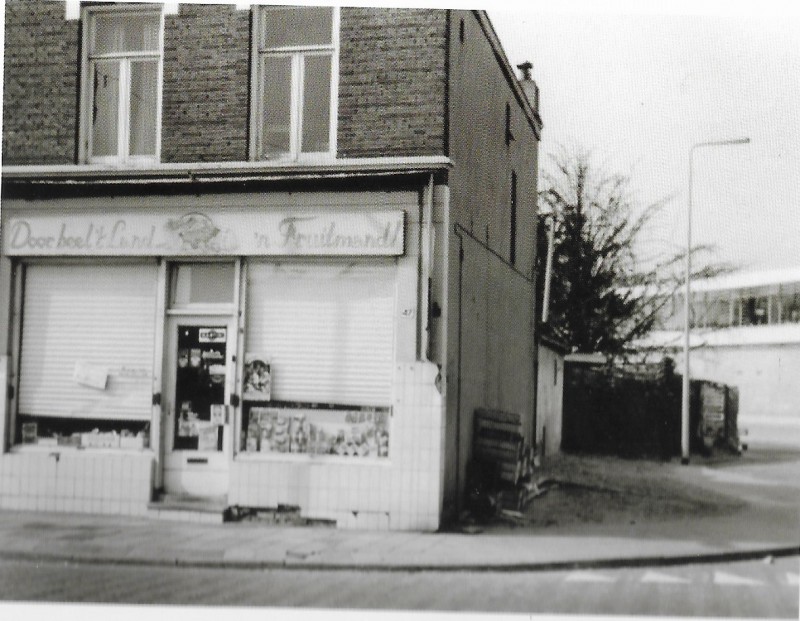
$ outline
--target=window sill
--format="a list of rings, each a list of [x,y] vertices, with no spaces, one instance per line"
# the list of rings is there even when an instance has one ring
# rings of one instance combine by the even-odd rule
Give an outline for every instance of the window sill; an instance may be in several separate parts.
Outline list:
[[[54,453],[63,454],[75,455],[79,454],[83,455],[88,454],[93,456],[98,455],[146,455],[154,457],[156,453],[150,448],[144,448],[140,449],[132,448],[87,448],[61,445],[51,446],[30,444],[26,445],[19,444],[11,447],[7,454],[37,454],[41,453],[56,454]]]
[[[337,162],[337,157],[335,152],[315,152],[313,153],[306,153],[294,155],[288,155],[267,157],[257,156],[252,159],[253,163],[260,163],[264,165],[280,167],[280,166],[303,165],[329,165]]]
[[[333,455],[319,455],[303,453],[279,453],[239,452],[233,460],[242,463],[276,462],[318,465],[364,465],[386,467],[391,467],[392,463],[389,457],[384,458],[368,457],[363,458]]]
[[[230,304],[222,304],[218,305],[208,304],[198,304],[193,306],[191,305],[172,307],[166,311],[168,316],[183,316],[208,315],[231,316],[234,312],[234,306]]]
[[[112,158],[102,158],[91,158],[82,164],[84,166],[89,166],[112,170],[135,170],[150,169],[160,166],[160,161],[154,157],[128,159]]]

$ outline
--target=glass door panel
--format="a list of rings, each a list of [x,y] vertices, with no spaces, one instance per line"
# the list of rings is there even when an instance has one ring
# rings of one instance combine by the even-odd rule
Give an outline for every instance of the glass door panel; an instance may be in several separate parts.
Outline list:
[[[218,326],[203,326],[178,324],[177,329],[177,348],[175,378],[175,416],[173,446],[174,450],[223,451],[223,428],[226,423],[227,349],[227,328]]]

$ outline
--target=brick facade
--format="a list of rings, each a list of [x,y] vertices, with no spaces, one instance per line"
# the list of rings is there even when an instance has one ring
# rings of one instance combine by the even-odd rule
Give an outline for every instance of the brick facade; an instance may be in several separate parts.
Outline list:
[[[51,164],[74,164],[76,156],[77,110],[80,27],[78,21],[66,21],[64,3],[11,1],[5,3],[4,105],[3,112],[3,165]]]
[[[343,7],[341,16],[337,157],[406,156],[446,153],[446,102],[447,10]],[[165,15],[161,144],[162,162],[239,161],[248,160],[250,88],[250,13],[228,5],[181,4],[178,15]],[[38,0],[20,0],[6,4],[5,79],[3,148],[5,164],[77,164],[81,20],[67,20],[63,3]]]
[[[248,11],[236,10],[233,5],[208,5],[182,4],[178,15],[165,16],[163,79],[162,135],[161,158],[163,162],[243,161],[248,159],[248,146],[250,19]]]
[[[343,157],[374,156],[408,156],[445,153],[447,12],[443,10],[378,8],[342,8],[340,41],[341,39],[338,126],[338,156]]]

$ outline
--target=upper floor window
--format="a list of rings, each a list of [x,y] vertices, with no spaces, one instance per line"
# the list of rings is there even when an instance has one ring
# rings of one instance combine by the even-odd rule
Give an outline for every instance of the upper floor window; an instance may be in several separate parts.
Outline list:
[[[517,174],[512,170],[511,183],[510,210],[510,264],[515,265],[516,261],[517,239]]]
[[[256,21],[255,54],[253,82],[254,88],[253,122],[255,159],[295,159],[307,154],[329,154],[334,151],[335,135],[335,98],[337,10],[331,7],[276,7],[260,7]]]
[[[505,143],[508,147],[514,139],[514,136],[512,131],[512,127],[511,108],[509,103],[506,103],[505,112]]]
[[[82,118],[84,159],[90,162],[151,162],[158,159],[159,146],[160,86],[162,34],[162,20],[160,12],[136,10],[120,10],[117,6],[113,10],[97,8],[84,13],[86,27],[84,43],[85,55],[84,108]]]

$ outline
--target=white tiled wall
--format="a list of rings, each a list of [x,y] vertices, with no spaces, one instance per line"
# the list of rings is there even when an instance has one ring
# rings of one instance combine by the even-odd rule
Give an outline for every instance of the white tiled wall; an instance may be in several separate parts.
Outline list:
[[[390,454],[388,460],[360,462],[356,459],[309,458],[280,461],[274,459],[259,461],[255,458],[239,458],[232,466],[229,502],[235,505],[255,507],[275,507],[281,504],[299,506],[305,517],[336,520],[339,527],[348,528],[386,530],[437,530],[441,512],[444,441],[444,421],[443,400],[435,385],[438,368],[432,363],[418,362],[396,365],[395,390],[390,437]]]
[[[378,530],[437,530],[441,513],[444,442],[444,421],[443,400],[435,385],[438,368],[432,363],[420,362],[396,365],[396,394],[392,410],[389,459],[359,462],[357,458],[310,458],[291,456],[284,461],[241,458],[232,463],[229,504],[252,507],[300,506],[304,517],[336,520],[339,527]],[[0,454],[0,509],[133,515],[146,515],[152,491],[154,460],[151,452],[126,453],[60,450]]]
[[[151,497],[153,468],[153,455],[148,452],[119,454],[55,449],[51,451],[34,451],[0,455],[0,509],[135,515],[144,515]]]

